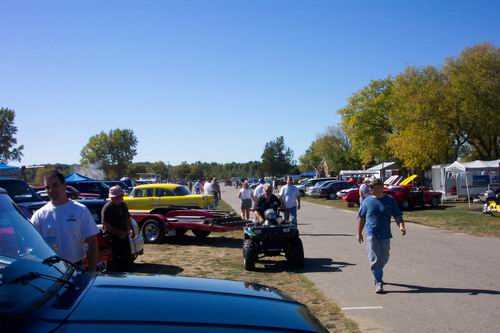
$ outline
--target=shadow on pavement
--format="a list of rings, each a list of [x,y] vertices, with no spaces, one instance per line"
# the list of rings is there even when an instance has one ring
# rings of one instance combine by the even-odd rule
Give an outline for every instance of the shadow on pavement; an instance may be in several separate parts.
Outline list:
[[[192,236],[184,236],[180,237],[174,237],[168,238],[167,243],[172,244],[183,246],[189,246],[193,245],[204,246],[218,247],[235,248],[242,248],[243,241],[240,239],[227,237],[221,236],[223,237],[214,237],[200,238]]]
[[[350,237],[354,237],[354,234],[335,233],[331,234],[317,234],[305,233],[301,233],[300,236],[309,236],[314,237],[323,236],[327,237],[329,236],[333,237],[340,236]]]
[[[138,273],[161,274],[176,275],[184,271],[181,267],[177,266],[161,264],[151,263],[134,263],[133,268],[132,266],[131,272]]]
[[[351,266],[355,266],[356,264],[349,263],[345,262],[338,262],[334,261],[330,258],[305,258],[305,265],[302,271],[306,273],[315,272],[342,272],[343,267]]]
[[[291,271],[301,273],[324,272],[342,272],[342,269],[347,266],[354,266],[355,264],[344,262],[336,262],[329,258],[305,258],[304,263],[304,269],[292,269],[288,266],[287,262],[283,257],[283,260],[275,261],[277,260],[259,260],[258,263],[262,264],[255,267],[255,271],[260,272],[273,273],[277,273],[285,271]]]
[[[390,293],[457,293],[473,295],[485,294],[488,295],[500,295],[500,291],[496,290],[476,289],[466,289],[454,288],[432,287],[428,287],[416,285],[403,284],[399,283],[385,283],[384,281],[384,286],[392,286],[406,288],[409,290],[385,290],[385,293],[389,294]]]

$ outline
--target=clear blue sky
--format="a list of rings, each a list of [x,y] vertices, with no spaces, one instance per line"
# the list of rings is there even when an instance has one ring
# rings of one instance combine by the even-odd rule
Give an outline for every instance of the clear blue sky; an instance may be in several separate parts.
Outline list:
[[[139,139],[137,161],[163,161],[176,164],[182,161],[244,161],[260,159],[265,142],[282,134],[298,158],[316,136],[328,126],[338,123],[337,110],[345,105],[348,97],[371,80],[397,74],[407,66],[441,65],[446,57],[458,55],[464,47],[484,42],[500,45],[500,1],[231,1],[32,1],[0,1],[0,106],[12,108],[17,112],[18,140],[25,145],[23,164],[52,162],[77,163],[81,149],[93,134],[114,128],[132,128]]]

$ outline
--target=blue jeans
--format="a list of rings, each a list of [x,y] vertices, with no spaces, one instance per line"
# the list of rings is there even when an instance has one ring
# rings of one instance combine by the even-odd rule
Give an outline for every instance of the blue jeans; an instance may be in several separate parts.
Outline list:
[[[286,208],[284,212],[284,216],[285,220],[286,221],[292,224],[297,225],[297,207],[292,207],[290,208]]]
[[[390,239],[378,239],[372,236],[368,236],[366,239],[366,245],[367,249],[368,257],[375,283],[379,283],[382,282],[383,274],[383,268],[387,263],[389,259],[390,245]]]

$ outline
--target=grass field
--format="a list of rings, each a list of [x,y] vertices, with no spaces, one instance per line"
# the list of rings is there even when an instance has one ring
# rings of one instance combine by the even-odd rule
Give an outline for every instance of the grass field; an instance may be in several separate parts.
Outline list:
[[[162,244],[145,246],[145,254],[139,258],[135,266],[135,271],[145,273],[168,274],[188,276],[237,280],[258,283],[278,288],[295,299],[308,306],[312,313],[332,332],[359,332],[357,324],[345,317],[338,306],[321,294],[317,288],[300,272],[289,272],[281,259],[272,261],[266,261],[264,265],[257,265],[257,270],[253,272],[246,272],[242,266],[242,231],[236,232],[213,234],[204,240],[200,240],[188,234],[184,237]],[[227,204],[223,203],[217,208],[224,209],[231,209]]]
[[[407,221],[440,228],[452,231],[461,232],[479,236],[489,236],[500,237],[500,217],[497,217],[481,214],[482,204],[472,204],[470,209],[467,203],[455,202],[453,203],[447,203],[436,209],[427,208],[423,209],[417,209],[410,211],[405,211],[404,216]],[[344,201],[340,200],[332,200],[304,197],[302,200],[313,203],[326,205],[332,207],[350,210],[357,211],[358,207],[348,207]]]

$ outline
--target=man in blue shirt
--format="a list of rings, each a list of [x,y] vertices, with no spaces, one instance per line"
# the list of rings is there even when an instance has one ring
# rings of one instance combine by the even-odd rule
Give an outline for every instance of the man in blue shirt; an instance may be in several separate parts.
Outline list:
[[[403,236],[406,234],[405,224],[402,218],[402,214],[394,198],[384,193],[384,185],[380,179],[375,179],[372,184],[372,191],[373,195],[364,199],[359,211],[358,238],[359,243],[364,242],[363,232],[363,228],[365,232],[368,256],[376,287],[376,293],[383,293],[383,268],[387,263],[389,258],[391,231],[390,222],[391,224],[391,217],[394,217]]]

